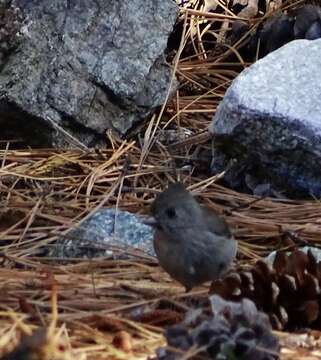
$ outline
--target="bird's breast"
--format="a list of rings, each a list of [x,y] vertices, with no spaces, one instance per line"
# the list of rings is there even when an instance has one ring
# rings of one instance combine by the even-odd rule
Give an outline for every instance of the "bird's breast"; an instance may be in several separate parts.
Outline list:
[[[167,256],[167,254],[170,250],[170,242],[168,238],[166,236],[163,231],[157,230],[156,229],[154,236],[154,248],[158,258],[161,257]]]

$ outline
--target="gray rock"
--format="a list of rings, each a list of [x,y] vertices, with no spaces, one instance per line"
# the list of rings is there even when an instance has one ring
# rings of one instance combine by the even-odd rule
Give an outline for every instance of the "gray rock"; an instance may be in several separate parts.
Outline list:
[[[319,248],[309,246],[305,246],[299,249],[299,250],[305,253],[306,254],[310,251],[315,258],[317,262],[321,262],[321,249]],[[274,261],[276,256],[277,251],[272,251],[265,259],[266,262],[270,264],[273,264]],[[287,252],[287,255],[290,255],[291,253],[292,252]]]
[[[145,117],[156,107],[163,104],[170,84],[171,71],[164,61],[164,51],[167,45],[167,41],[176,19],[178,8],[173,0],[156,0],[152,1],[136,0],[127,1],[111,0],[107,1],[101,0],[90,1],[80,0],[14,0],[13,3],[24,13],[25,21],[19,33],[19,46],[9,54],[2,65],[0,73],[0,128],[21,133],[32,145],[69,146],[82,143],[86,146],[92,146],[100,143],[108,129],[113,129],[120,135],[124,135],[138,122]]]
[[[222,171],[229,163],[229,169],[225,178],[229,185],[235,188],[244,186],[244,177],[249,174],[256,179],[256,184],[271,184],[275,189],[280,190],[291,196],[321,196],[321,77],[321,39],[312,41],[304,40],[294,41],[275,51],[243,71],[233,82],[219,106],[209,129],[214,136],[216,155],[213,161],[213,172]]]
[[[100,209],[78,227],[70,231],[65,237],[61,238],[51,247],[46,255],[50,257],[56,257],[65,259],[72,258],[89,258],[105,256],[109,256],[113,254],[113,247],[124,249],[138,249],[150,255],[154,255],[153,242],[152,244],[153,234],[153,229],[149,226],[144,224],[139,216],[126,211],[118,210],[114,208],[108,209]]]

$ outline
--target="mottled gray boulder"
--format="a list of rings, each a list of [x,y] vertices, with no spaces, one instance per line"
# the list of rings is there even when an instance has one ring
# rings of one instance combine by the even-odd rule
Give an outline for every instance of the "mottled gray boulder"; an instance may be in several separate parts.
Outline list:
[[[73,258],[90,258],[113,255],[113,248],[128,250],[138,249],[150,255],[154,255],[153,242],[152,243],[154,231],[150,226],[144,224],[141,217],[126,211],[117,210],[113,208],[99,210],[77,227],[68,232],[65,237],[61,237],[57,242],[50,247],[46,255],[50,257],[56,257],[64,259]]]
[[[73,146],[79,141],[89,146],[99,143],[109,128],[123,135],[156,107],[163,104],[169,86],[171,71],[164,61],[164,50],[176,19],[178,8],[173,0],[132,0],[128,1],[110,0],[87,1],[83,0],[13,0],[14,5],[20,8],[26,19],[20,31],[18,48],[8,54],[0,70],[0,123],[2,134],[6,130],[27,136],[32,144],[59,146]]]
[[[293,41],[257,62],[241,73],[233,82],[219,106],[209,129],[214,136],[215,150],[215,157],[213,161],[213,172],[221,171],[229,164],[225,179],[234,188],[250,187],[255,192],[257,185],[266,188],[272,183],[272,188],[283,191],[289,196],[321,196],[321,58],[321,39],[312,41],[304,40]]]

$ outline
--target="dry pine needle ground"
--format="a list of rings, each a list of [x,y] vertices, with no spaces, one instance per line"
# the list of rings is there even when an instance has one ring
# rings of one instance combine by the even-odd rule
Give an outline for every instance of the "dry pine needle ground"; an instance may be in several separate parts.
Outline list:
[[[202,12],[199,1],[189,1],[195,8],[183,9],[180,16],[183,27],[179,48],[172,62],[181,86],[172,100],[143,126],[135,138],[123,141],[108,133],[108,147],[103,150],[13,150],[15,142],[0,151],[0,235],[1,247],[0,260],[2,264],[0,271],[0,356],[16,348],[16,357],[19,352],[30,353],[40,359],[145,359],[164,343],[162,334],[164,326],[181,320],[184,314],[195,298],[204,298],[207,290],[203,287],[185,295],[183,289],[160,270],[155,259],[139,253],[130,260],[96,259],[87,261],[74,259],[67,263],[40,257],[39,252],[43,246],[49,246],[60,236],[65,234],[102,206],[114,206],[137,213],[146,213],[157,192],[162,190],[168,183],[180,179],[204,203],[223,215],[231,225],[240,244],[239,260],[249,262],[262,257],[274,249],[290,247],[296,244],[320,245],[321,221],[321,205],[319,201],[299,201],[263,199],[235,192],[216,184],[218,178],[206,176],[194,156],[212,148],[206,129],[216,107],[233,78],[247,65],[240,57],[233,64],[226,61],[233,48],[217,54],[206,55],[202,37],[205,21],[229,24],[238,18],[223,5],[219,16]],[[294,335],[279,333],[283,344],[282,359],[315,359],[321,357],[321,347],[318,333]],[[163,140],[174,133],[174,141],[169,145]]]

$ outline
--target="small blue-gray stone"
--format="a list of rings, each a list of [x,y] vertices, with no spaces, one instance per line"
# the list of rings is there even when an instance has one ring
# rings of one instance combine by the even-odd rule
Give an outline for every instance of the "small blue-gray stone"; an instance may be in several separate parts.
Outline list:
[[[132,248],[141,250],[150,255],[154,255],[152,242],[153,236],[153,229],[149,226],[144,224],[141,217],[132,213],[113,208],[100,209],[78,227],[72,230],[64,237],[59,239],[51,251],[49,251],[49,256],[62,258],[81,257],[88,258],[111,255],[112,254],[111,245],[125,249]]]

